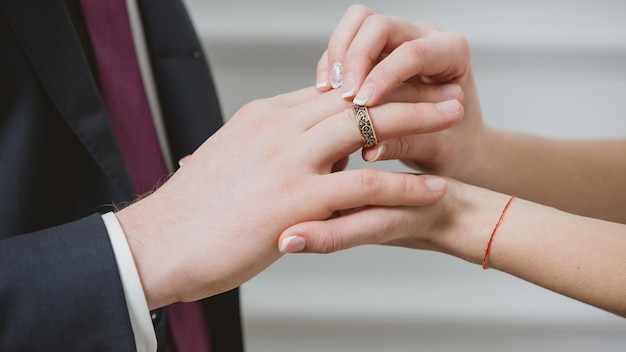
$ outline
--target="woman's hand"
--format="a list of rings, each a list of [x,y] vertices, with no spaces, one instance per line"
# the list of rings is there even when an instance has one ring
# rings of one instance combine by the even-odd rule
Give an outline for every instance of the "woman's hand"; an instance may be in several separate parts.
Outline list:
[[[472,71],[470,50],[466,39],[458,33],[439,30],[435,25],[424,22],[415,23],[393,17],[376,14],[364,6],[356,5],[348,9],[331,36],[327,49],[319,62],[317,70],[317,87],[322,91],[330,90],[334,63],[341,63],[343,68],[343,83],[340,89],[343,98],[352,99],[355,103],[373,106],[395,99],[388,94],[400,85],[405,85],[416,91],[438,91],[436,98],[432,97],[427,101],[437,103],[443,109],[455,109],[455,100],[463,101],[464,119],[452,128],[438,133],[405,135],[384,141],[375,147],[363,151],[363,158],[368,161],[399,159],[419,170],[462,178],[469,173],[484,149],[486,129],[484,124]]]
[[[117,215],[128,238],[151,309],[177,301],[190,301],[223,292],[238,286],[260,272],[280,257],[276,242],[281,232],[298,223],[327,219],[339,211],[367,206],[418,206],[434,203],[446,193],[445,181],[427,181],[427,177],[370,170],[353,170],[334,172],[333,165],[364,145],[353,115],[352,104],[342,99],[337,91],[321,93],[315,87],[249,103],[241,108],[225,125],[189,157],[184,160],[184,165],[162,186],[152,194],[120,211]],[[378,138],[382,141],[409,133],[427,133],[448,128],[461,118],[462,108],[449,112],[439,110],[433,103],[425,102],[419,91],[398,87],[388,95],[403,103],[391,102],[370,108],[369,112]]]
[[[373,206],[360,208],[331,219],[306,222],[292,226],[281,234],[278,247],[284,252],[328,253],[364,244],[384,244],[416,249],[432,250],[452,255],[470,262],[505,272],[548,289],[619,315],[626,317],[626,282],[618,273],[626,272],[626,263],[624,259],[626,225],[571,214],[521,199],[447,179],[447,193],[442,199],[430,205],[393,207]]]
[[[341,212],[338,216],[323,220],[306,222],[292,226],[281,234],[279,241],[279,249],[285,253],[330,253],[366,244],[384,244],[424,250],[433,250],[454,255],[475,263],[480,263],[490,233],[504,205],[509,197],[505,195],[469,185],[450,179],[446,180],[423,175],[425,184],[446,182],[447,188],[446,195],[439,201],[421,206],[400,206],[396,207],[378,206],[368,206]]]

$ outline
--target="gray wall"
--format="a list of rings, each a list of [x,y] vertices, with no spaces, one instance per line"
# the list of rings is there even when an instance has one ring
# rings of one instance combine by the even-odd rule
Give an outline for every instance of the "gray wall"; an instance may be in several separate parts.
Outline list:
[[[250,352],[274,351],[530,351],[622,351],[626,345],[626,322],[622,319],[493,270],[484,271],[479,267],[436,253],[370,246],[330,255],[289,255],[244,286],[242,292],[247,347]],[[558,137],[624,137],[626,133],[624,104],[626,92],[626,3],[619,1],[543,1],[382,0],[361,2],[380,13],[399,16],[412,20],[429,20],[443,28],[462,32],[470,41],[485,118],[490,125]],[[225,113],[229,117],[247,101],[313,85],[316,63],[334,26],[350,3],[344,0],[290,1],[188,0],[188,5],[208,52]],[[366,166],[400,171],[405,169],[396,161]],[[364,167],[355,154],[349,167]]]

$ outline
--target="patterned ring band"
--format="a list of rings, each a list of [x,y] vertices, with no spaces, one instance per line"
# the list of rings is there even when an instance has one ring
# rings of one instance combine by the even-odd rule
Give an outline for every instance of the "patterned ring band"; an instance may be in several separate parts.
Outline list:
[[[353,104],[353,110],[356,120],[358,126],[364,143],[364,148],[368,148],[373,146],[377,144],[377,139],[369,114],[367,107],[363,105]]]

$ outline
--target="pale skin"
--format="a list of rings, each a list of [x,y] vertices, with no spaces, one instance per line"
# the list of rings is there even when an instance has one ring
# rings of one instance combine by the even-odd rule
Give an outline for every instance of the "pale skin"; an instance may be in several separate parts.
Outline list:
[[[377,146],[363,151],[363,158],[369,161],[399,159],[416,169],[447,177],[448,192],[439,202],[430,205],[414,207],[365,207],[332,219],[296,224],[282,233],[278,244],[284,252],[331,252],[363,244],[384,244],[439,251],[481,265],[490,235],[512,193],[518,196],[512,203],[494,238],[487,265],[559,293],[626,317],[626,179],[626,140],[558,140],[491,128],[484,123],[471,66],[470,50],[466,40],[457,33],[443,32],[430,23],[413,23],[396,18],[378,15],[363,6],[353,6],[348,10],[331,37],[328,48],[319,63],[317,80],[320,91],[330,90],[325,82],[329,65],[334,62],[343,62],[346,81],[341,89],[344,98],[376,107],[391,90],[400,85],[431,86],[454,83],[463,89],[464,119],[449,129],[433,133],[411,134],[383,141]]]
[[[153,309],[180,301],[192,301],[227,291],[240,285],[267,267],[282,255],[275,244],[280,233],[290,226],[307,221],[328,219],[335,212],[368,205],[387,206],[416,206],[430,204],[440,199],[446,193],[446,183],[442,178],[383,172],[375,170],[341,170],[341,161],[363,144],[352,113],[352,104],[342,99],[338,92],[321,92],[312,87],[270,98],[254,101],[244,106],[217,132],[184,161],[184,165],[156,191],[116,213],[126,236],[138,270],[149,308]],[[402,134],[432,132],[450,127],[462,117],[461,93],[449,98],[436,89],[411,90],[400,88],[387,95],[385,102],[369,109],[371,115],[390,116],[378,124],[377,131],[381,140],[398,137]],[[439,103],[448,101],[448,109],[441,109]]]

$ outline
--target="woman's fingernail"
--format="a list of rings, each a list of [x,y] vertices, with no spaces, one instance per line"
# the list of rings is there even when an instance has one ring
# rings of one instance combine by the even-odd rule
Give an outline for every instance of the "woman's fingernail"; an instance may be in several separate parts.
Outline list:
[[[319,73],[318,78],[316,85],[317,88],[319,89],[324,88],[328,86],[328,72],[324,71]]]
[[[183,160],[181,158],[178,162],[179,168],[183,166],[184,164]]]
[[[299,236],[289,236],[284,239],[281,243],[279,250],[283,253],[294,253],[302,251],[306,247],[306,242],[304,238]]]
[[[369,100],[370,100],[373,94],[374,90],[374,86],[371,84],[366,84],[359,89],[358,93],[355,98],[354,97],[353,103],[359,105],[366,105]]]
[[[425,185],[430,191],[435,192],[439,192],[443,191],[446,187],[447,183],[445,179],[436,177],[432,177],[424,180]]]
[[[342,87],[343,91],[341,96],[343,97],[341,98],[346,98],[353,97],[355,92],[355,89],[356,81],[353,74],[349,71],[344,77],[344,79]]]
[[[342,86],[344,77],[343,76],[343,67],[342,63],[338,62],[334,62],[331,67],[330,80],[331,87],[334,89],[340,88]]]
[[[374,162],[380,160],[380,157],[385,148],[384,144],[379,144],[375,147],[367,148],[367,149],[363,151],[363,159],[368,162]]]
[[[459,85],[455,84],[443,84],[445,85],[438,86],[438,88],[442,94],[448,98],[454,98],[458,96],[461,92],[461,88]]]
[[[448,100],[435,104],[435,107],[440,111],[446,113],[455,113],[459,111],[460,109],[460,103],[456,100]]]

